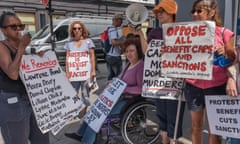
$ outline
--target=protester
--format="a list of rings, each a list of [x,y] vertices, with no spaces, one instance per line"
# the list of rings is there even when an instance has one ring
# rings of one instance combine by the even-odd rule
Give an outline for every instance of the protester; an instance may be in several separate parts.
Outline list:
[[[71,83],[77,92],[78,93],[81,87],[81,93],[82,99],[85,105],[88,106],[90,105],[89,96],[89,92],[86,81],[89,80],[93,80],[96,75],[95,62],[96,62],[95,57],[94,48],[95,46],[93,42],[89,37],[88,39],[89,34],[84,24],[79,21],[75,21],[70,24],[69,29],[70,41],[65,44],[64,49],[66,49],[66,72],[67,78],[70,78],[69,67],[68,59],[69,57],[69,53],[72,52],[87,52],[90,56],[91,69],[90,78],[89,77],[85,77],[86,80],[78,81],[72,80]],[[82,116],[86,113],[87,107],[84,107],[86,108],[82,111],[81,116]],[[78,63],[82,56],[80,56],[79,59],[75,59],[76,63]]]
[[[159,124],[160,126],[162,140],[161,144],[169,144],[167,143],[173,144],[174,142],[174,134],[176,123],[175,125],[178,107],[178,101],[176,100],[162,99],[157,99],[156,102],[157,110],[157,114],[159,118],[160,122]],[[159,4],[152,10],[154,14],[161,24],[170,23],[172,23],[176,21],[176,16],[178,8],[177,3],[173,0],[161,0]],[[183,116],[184,112],[185,102],[181,102],[180,112],[178,120],[179,120],[178,123],[176,135],[176,139],[182,136],[182,126]],[[162,29],[161,27],[157,27],[149,32],[147,41],[149,42],[153,39],[163,39]]]
[[[18,17],[14,13],[10,12],[3,12],[0,18],[0,26],[1,30],[5,37],[5,40],[0,41],[0,104],[0,125],[2,134],[5,144],[29,144],[29,140],[31,144],[49,144],[49,137],[48,133],[42,134],[37,125],[35,117],[27,95],[26,90],[19,76],[19,71],[21,59],[25,51],[25,49],[30,42],[31,38],[30,34],[25,34],[22,36],[20,32],[24,30],[25,26]]]
[[[218,65],[213,65],[213,71],[212,80],[188,79],[186,79],[185,96],[190,112],[192,124],[192,144],[202,144],[203,142],[202,131],[204,123],[205,107],[205,95],[226,95],[226,86],[228,78],[227,71],[227,67],[221,67]],[[227,29],[222,27],[221,21],[217,4],[216,0],[198,0],[194,2],[191,13],[194,21],[207,20],[213,21],[216,23],[215,36],[215,46],[214,48],[215,54],[224,55],[231,63],[235,60],[236,56],[234,51],[233,38],[234,33]],[[209,129],[208,144],[220,144],[221,142],[220,136],[214,135]]]
[[[156,101],[157,111],[157,115],[159,118],[159,126],[161,131],[160,133],[162,138],[161,141],[162,144],[174,143],[174,137],[175,129],[176,123],[175,125],[178,107],[178,101],[176,100],[161,99],[157,99]],[[172,23],[176,21],[176,16],[178,8],[177,3],[173,0],[161,0],[160,2],[152,11],[161,24],[170,23]],[[163,40],[163,35],[161,26],[156,28],[153,28],[148,34],[147,41],[145,40],[143,32],[140,30],[136,30],[132,29],[133,33],[139,34],[141,38],[141,43],[143,47],[143,51],[146,52],[147,48],[147,43],[148,43],[153,39]],[[178,124],[177,126],[176,139],[182,136],[182,126],[185,103],[186,102],[181,102],[181,106],[179,112]]]
[[[133,94],[136,96],[141,95],[142,90],[143,70],[143,64],[144,66],[143,58],[143,54],[141,48],[141,44],[138,37],[128,37],[124,44],[124,50],[126,57],[128,61],[125,68],[119,76],[120,79],[124,81],[127,85],[127,86],[124,91],[120,101],[118,101],[116,105],[113,108],[110,114],[116,114],[120,112],[122,107],[124,106],[129,99],[129,97],[125,99],[123,96],[126,94],[129,95]],[[70,138],[89,144],[93,144],[96,138],[96,134],[84,121],[78,130],[77,133],[66,133],[65,135]]]
[[[121,47],[124,41],[122,37],[122,30],[120,26],[122,25],[123,18],[121,14],[115,14],[112,19],[112,26],[109,27],[108,32],[109,39],[110,43],[112,46],[108,53],[106,55],[106,61],[108,73],[108,77],[107,78],[108,80],[112,80],[112,78],[116,77],[120,74],[122,69],[122,65],[121,52],[122,52]]]

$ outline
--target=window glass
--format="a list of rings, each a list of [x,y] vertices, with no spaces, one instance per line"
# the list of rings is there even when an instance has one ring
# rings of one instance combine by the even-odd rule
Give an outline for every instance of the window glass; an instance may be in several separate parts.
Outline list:
[[[56,30],[54,34],[55,34],[56,41],[61,41],[68,38],[68,26],[66,25],[62,25],[64,26],[61,26]]]

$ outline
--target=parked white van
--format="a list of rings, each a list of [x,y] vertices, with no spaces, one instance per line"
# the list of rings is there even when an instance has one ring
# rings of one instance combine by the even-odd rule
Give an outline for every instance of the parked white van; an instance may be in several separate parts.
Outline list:
[[[104,58],[104,54],[102,46],[100,40],[100,35],[107,27],[111,25],[112,21],[110,18],[106,18],[95,16],[97,17],[87,17],[89,18],[83,17],[76,17],[72,18],[60,19],[53,21],[53,34],[55,41],[55,51],[58,59],[61,66],[65,66],[65,52],[66,52],[63,47],[68,40],[69,39],[68,30],[69,25],[74,21],[80,21],[85,24],[90,34],[90,37],[93,41],[96,47],[95,49],[95,53],[97,58]],[[36,52],[48,50],[52,50],[51,39],[50,26],[49,24],[45,26],[33,36],[29,47],[27,48],[26,52],[30,54],[31,48],[34,48]]]

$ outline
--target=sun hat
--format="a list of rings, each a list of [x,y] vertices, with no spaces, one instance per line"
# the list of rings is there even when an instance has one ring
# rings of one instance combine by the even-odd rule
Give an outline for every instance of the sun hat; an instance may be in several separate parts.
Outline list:
[[[168,14],[171,14],[176,15],[178,8],[177,3],[173,0],[161,0],[159,4],[153,8],[152,12],[156,15],[154,16],[157,16],[157,14],[160,8],[164,9]]]

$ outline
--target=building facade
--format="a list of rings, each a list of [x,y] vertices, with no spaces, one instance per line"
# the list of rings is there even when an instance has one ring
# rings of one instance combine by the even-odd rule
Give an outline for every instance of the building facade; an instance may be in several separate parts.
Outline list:
[[[109,17],[116,13],[119,13],[124,14],[126,8],[129,4],[134,2],[128,2],[125,0],[117,0],[113,1],[105,0],[52,0],[51,5],[52,3],[52,12],[53,20],[59,18],[70,17],[78,15],[97,16],[105,16],[103,17],[109,16]],[[42,0],[1,0],[0,3],[0,14],[4,11],[12,11],[16,13],[27,27],[25,28],[28,30],[34,33],[40,29],[46,24],[49,23],[48,10],[48,6],[42,4]],[[149,13],[151,14],[151,9],[153,8],[154,4],[148,3],[147,4],[143,4],[149,9]]]
[[[97,16],[111,16],[116,13],[120,13],[125,15],[125,11],[128,5],[134,3],[140,3],[147,7],[149,11],[149,23],[143,24],[147,27],[151,27],[156,25],[154,17],[151,10],[160,0],[51,0],[53,12],[52,11],[53,20],[58,18],[65,17],[70,17],[78,15]],[[49,22],[47,6],[42,4],[42,0],[0,0],[0,14],[4,11],[14,11],[21,19],[27,26],[26,29],[34,33],[36,32]],[[236,32],[236,19],[240,19],[239,18],[240,13],[238,0],[217,0],[219,5],[221,15],[224,21],[224,26],[225,26]],[[190,10],[192,5],[194,1],[192,0],[175,0],[178,4],[179,8],[177,17],[177,21],[187,21],[191,20]]]

